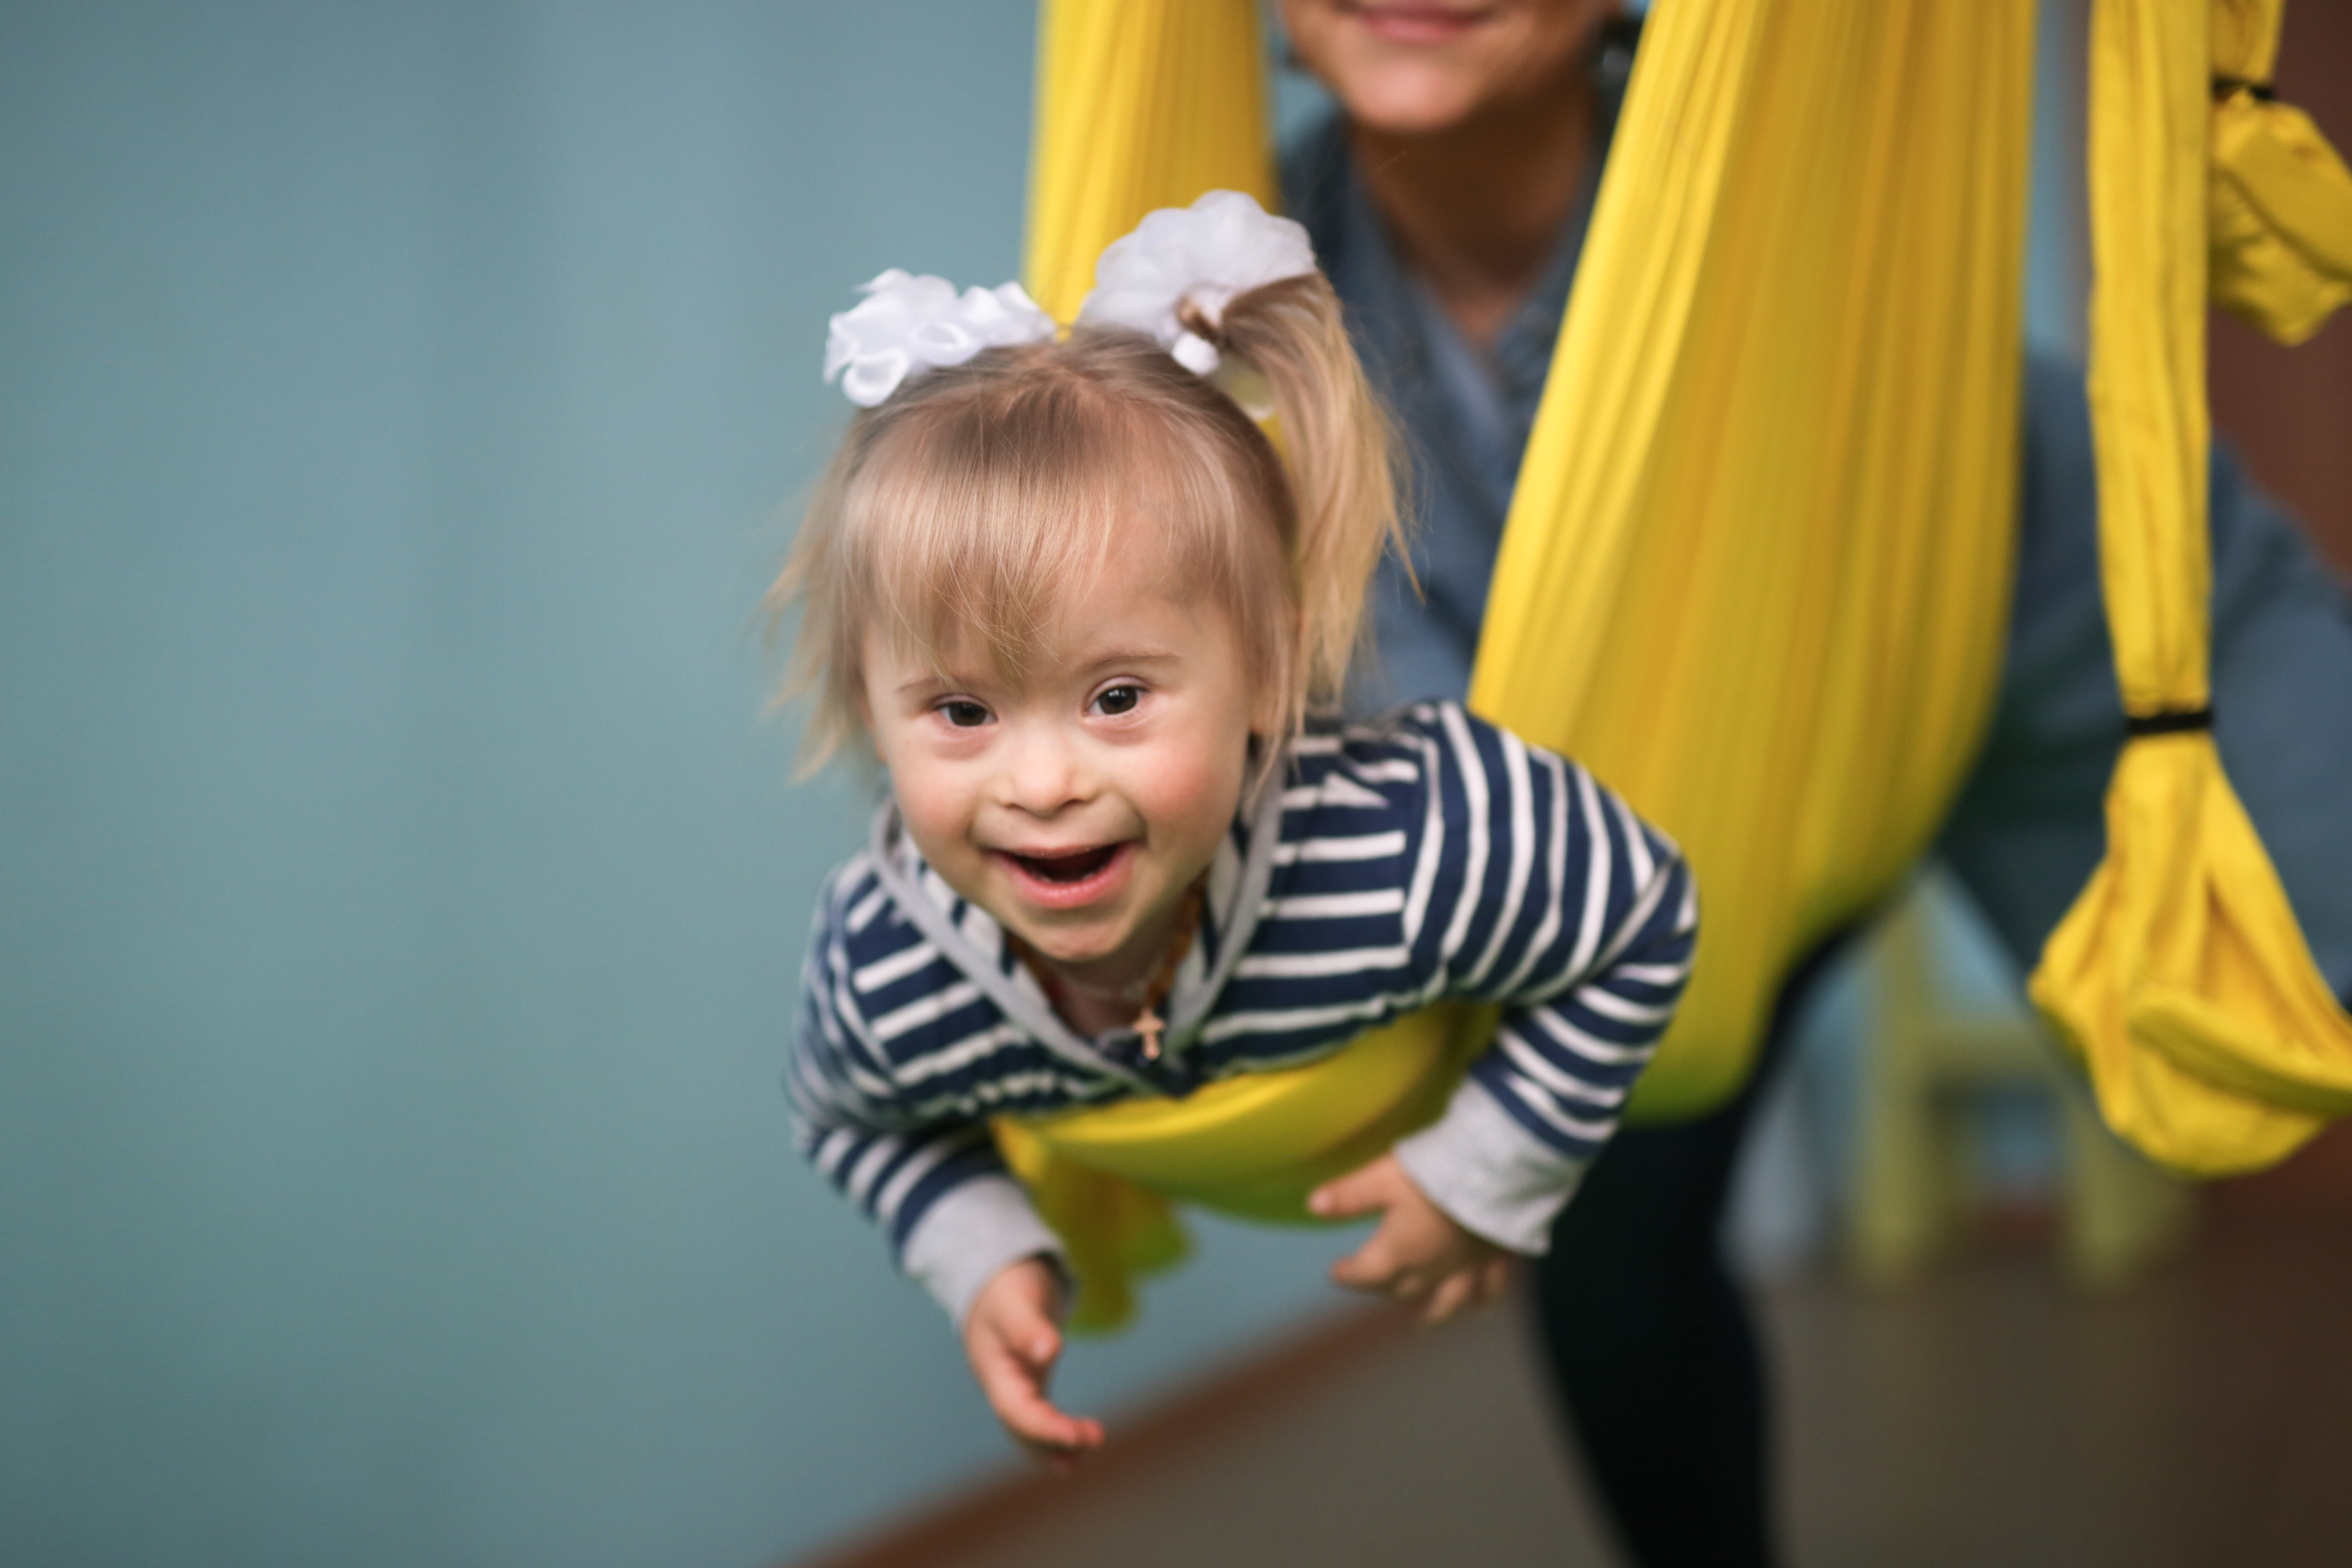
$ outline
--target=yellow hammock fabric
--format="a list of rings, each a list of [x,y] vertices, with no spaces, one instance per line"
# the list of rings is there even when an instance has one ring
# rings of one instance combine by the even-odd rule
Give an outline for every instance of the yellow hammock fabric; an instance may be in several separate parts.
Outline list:
[[[1696,1114],[1742,1082],[1783,971],[1805,947],[1884,896],[1939,819],[1980,731],[1997,672],[2011,566],[2032,15],[2030,0],[1713,0],[1660,5],[1648,27],[1507,534],[1474,687],[1474,705],[1539,743],[1576,753],[1685,845],[1697,871],[1710,930],[1691,994],[1635,1099],[1650,1117]],[[1436,1111],[1478,1029],[1410,1020],[1309,1068],[1229,1081],[1191,1096],[999,1127],[1000,1142],[1071,1248],[1082,1279],[1081,1321],[1099,1326],[1125,1314],[1125,1272],[1181,1252],[1160,1193],[1282,1218],[1341,1163],[1297,1152],[1372,1150]],[[1266,149],[1217,134],[1223,166],[1170,151],[1169,105],[1192,127],[1264,121],[1255,6],[1244,0],[1046,0],[1027,268],[1031,292],[1062,320],[1074,314],[1096,253],[1154,206],[1186,205],[1206,187],[1266,188]]]
[[[1065,324],[1076,319],[1102,249],[1158,207],[1186,206],[1210,189],[1241,190],[1278,211],[1264,60],[1263,26],[1255,0],[1043,0],[1024,279],[1029,293],[1049,315]]]
[[[1929,839],[1978,745],[1998,676],[2012,567],[2023,237],[2033,21],[2031,0],[1666,0],[1649,22],[1498,560],[1472,689],[1473,706],[1533,741],[1574,753],[1682,843],[1695,869],[1707,930],[1690,989],[1633,1105],[1652,1118],[1688,1116],[1717,1105],[1744,1081],[1790,963],[1885,895]]]
[[[2209,704],[2210,597],[2204,341],[2209,229],[2226,302],[2290,341],[2309,335],[2352,277],[2352,186],[2302,116],[2225,85],[2217,109],[2210,78],[2266,80],[2278,39],[2278,0],[2096,0],[2092,43],[2091,159],[2094,259],[2091,391],[2101,497],[2101,565],[2124,709],[2136,720],[2202,711]],[[2352,1027],[2316,968],[2266,851],[2224,775],[2210,729],[2141,736],[2126,745],[2107,794],[2107,858],[2047,946],[2031,992],[2088,1067],[2105,1120],[2141,1149],[2182,1172],[2210,1176],[2269,1165],[2352,1108]]]
[[[1184,1237],[1168,1204],[1173,1198],[1265,1223],[1312,1224],[1304,1201],[1313,1188],[1376,1157],[1403,1135],[1434,1121],[1494,1024],[1490,1010],[1438,1006],[1368,1034],[1339,1054],[1304,1068],[1244,1075],[1205,1087],[1181,1100],[1136,1100],[1064,1116],[996,1123],[996,1139],[1011,1167],[1030,1189],[1042,1216],[1063,1240],[1080,1289],[1070,1326],[1085,1332],[1116,1328],[1132,1313],[1131,1277],[1169,1266],[1185,1255]]]

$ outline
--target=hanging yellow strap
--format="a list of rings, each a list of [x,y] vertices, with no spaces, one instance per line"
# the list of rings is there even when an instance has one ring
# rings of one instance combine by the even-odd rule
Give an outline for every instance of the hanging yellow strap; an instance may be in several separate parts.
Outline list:
[[[2219,0],[2211,13],[2212,111],[2210,235],[2210,292],[2214,300],[2284,344],[2300,344],[2352,296],[2352,174],[2303,111],[2268,98],[2283,19],[2280,0]]]
[[[2146,1152],[2184,1173],[2210,1176],[2264,1166],[2301,1145],[2329,1118],[2352,1113],[2352,1027],[2317,970],[2267,854],[2223,773],[2209,726],[2210,596],[2204,340],[2212,38],[2210,0],[2096,0],[2093,24],[2090,142],[2094,289],[2090,386],[2101,500],[2101,571],[2123,706],[2141,734],[2126,746],[2106,796],[2107,857],[2048,944],[2030,986],[2034,998],[2087,1064],[2105,1120]],[[2274,48],[2277,5],[2263,6]]]
[[[2034,24],[2032,0],[1661,0],[1646,26],[1569,313],[1501,545],[1472,693],[1474,707],[1534,742],[1575,754],[1684,846],[1699,886],[1707,930],[1689,991],[1633,1103],[1642,1117],[1671,1120],[1717,1105],[1745,1080],[1790,963],[1888,892],[1939,823],[1979,741],[1996,684],[2012,572],[2025,202]]]
[[[1057,321],[1070,322],[1093,283],[1096,261],[1103,248],[1158,207],[1184,207],[1210,189],[1232,189],[1250,194],[1270,211],[1278,207],[1269,124],[1262,26],[1255,0],[1043,0],[1024,279],[1031,296]]]

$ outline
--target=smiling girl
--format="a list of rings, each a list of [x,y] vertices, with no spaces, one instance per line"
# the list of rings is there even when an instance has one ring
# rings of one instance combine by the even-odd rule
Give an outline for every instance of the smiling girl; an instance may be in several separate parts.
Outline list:
[[[834,326],[827,366],[864,406],[810,510],[774,602],[800,609],[799,668],[820,698],[810,732],[818,755],[863,735],[889,775],[868,847],[828,881],[804,969],[804,1017],[787,1082],[802,1148],[889,1237],[898,1259],[956,1318],[974,1374],[1009,1431],[1038,1450],[1068,1453],[1100,1444],[1100,1426],[1057,1410],[1046,1396],[1065,1291],[1059,1246],[997,1153],[987,1121],[1159,1095],[1329,1055],[1371,1026],[1447,996],[1500,1004],[1501,1026],[1436,1122],[1315,1195],[1318,1215],[1381,1216],[1372,1237],[1333,1271],[1339,1283],[1422,1303],[1433,1320],[1494,1295],[1510,1254],[1538,1253],[1679,997],[1695,938],[1695,896],[1675,848],[1573,764],[1442,703],[1345,729],[1318,716],[1346,678],[1370,572],[1396,531],[1390,435],[1302,232],[1230,192],[1158,215],[1104,253],[1096,288],[1066,341],[1013,284],[991,292],[887,272]],[[1278,419],[1279,452],[1243,404]]]

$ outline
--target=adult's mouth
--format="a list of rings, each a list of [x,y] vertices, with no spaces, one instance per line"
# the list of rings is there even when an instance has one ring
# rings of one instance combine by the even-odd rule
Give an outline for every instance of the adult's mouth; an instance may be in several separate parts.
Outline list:
[[[1430,46],[1454,42],[1493,17],[1491,5],[1462,6],[1433,3],[1429,0],[1405,0],[1402,3],[1360,2],[1347,6],[1346,11],[1374,35],[1395,44]]]

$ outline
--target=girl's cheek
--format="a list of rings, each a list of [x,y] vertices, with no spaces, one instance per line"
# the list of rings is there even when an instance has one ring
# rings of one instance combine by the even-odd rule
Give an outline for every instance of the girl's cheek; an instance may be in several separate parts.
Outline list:
[[[1211,835],[1219,837],[1239,805],[1241,769],[1207,746],[1185,747],[1150,775],[1156,814],[1166,819],[1191,822]]]
[[[961,828],[963,792],[957,787],[957,770],[919,755],[902,759],[891,771],[892,789],[901,813],[921,847],[928,847]]]

